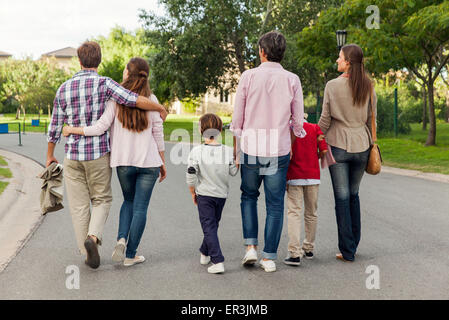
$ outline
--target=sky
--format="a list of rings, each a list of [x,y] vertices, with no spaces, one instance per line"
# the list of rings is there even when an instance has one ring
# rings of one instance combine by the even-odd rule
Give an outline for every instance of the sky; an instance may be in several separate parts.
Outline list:
[[[138,17],[138,9],[151,10],[159,14],[163,13],[162,7],[158,5],[158,0],[40,0],[0,0],[0,50],[11,54],[16,58],[22,58],[28,55],[37,60],[44,53],[68,47],[76,48],[87,39],[101,35],[107,36],[111,28],[118,25],[129,31],[133,31],[141,26]]]

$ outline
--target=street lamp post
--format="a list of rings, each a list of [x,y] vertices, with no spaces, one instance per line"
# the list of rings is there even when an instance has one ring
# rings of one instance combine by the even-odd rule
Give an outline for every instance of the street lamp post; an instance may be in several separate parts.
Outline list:
[[[347,31],[345,30],[338,30],[336,31],[337,45],[339,52],[346,43]]]

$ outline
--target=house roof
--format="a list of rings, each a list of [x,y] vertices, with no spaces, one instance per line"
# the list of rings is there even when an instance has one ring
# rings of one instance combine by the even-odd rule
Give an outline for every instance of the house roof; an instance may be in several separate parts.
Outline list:
[[[8,57],[12,56],[12,55],[6,52],[0,51],[0,56],[3,57]]]
[[[77,51],[75,48],[71,47],[67,47],[62,49],[57,50],[42,54],[42,56],[46,56],[48,57],[53,56],[57,58],[67,58],[76,57],[77,55]]]

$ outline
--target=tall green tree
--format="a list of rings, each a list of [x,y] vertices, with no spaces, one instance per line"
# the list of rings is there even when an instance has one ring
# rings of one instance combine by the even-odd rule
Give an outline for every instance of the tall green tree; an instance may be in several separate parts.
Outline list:
[[[406,67],[411,72],[425,85],[428,97],[429,117],[429,132],[426,145],[435,145],[436,137],[436,124],[434,94],[434,84],[442,69],[449,60],[448,44],[449,40],[449,1],[437,0],[347,0],[341,7],[329,10],[322,14],[315,25],[301,33],[299,37],[300,46],[304,52],[301,54],[300,64],[310,62],[322,72],[330,70],[325,45],[330,41],[332,32],[338,29],[348,29],[348,41],[358,43],[365,52],[367,68],[375,74],[387,73],[390,69],[398,70]],[[366,24],[368,16],[367,8],[373,4],[379,9],[380,17],[379,28],[371,28]],[[316,42],[312,42],[313,37],[317,37]],[[420,66],[424,66],[423,71]]]
[[[239,1],[235,0],[214,1],[210,0],[161,0],[160,3],[164,5],[168,14],[164,17],[160,17],[151,12],[142,11],[140,16],[147,31],[148,42],[155,47],[156,52],[151,58],[153,70],[152,78],[162,87],[163,98],[171,100],[176,97],[181,99],[197,97],[205,93],[208,88],[222,89],[228,82],[232,88],[238,80],[234,75],[242,73],[250,65],[254,64],[257,55],[253,44],[257,39],[261,22],[261,16],[264,10],[259,1],[243,0]]]
[[[383,71],[387,68],[401,69],[406,68],[425,84],[428,96],[429,120],[429,132],[425,145],[435,145],[436,140],[435,89],[435,81],[439,76],[442,69],[449,61],[449,53],[447,49],[449,42],[449,1],[437,0],[387,0],[383,1],[361,0],[354,0],[345,2],[336,21],[347,25],[351,24],[350,30],[354,35],[354,39],[370,52],[372,66],[379,71]],[[373,4],[379,7],[381,18],[380,29],[356,28],[362,24],[359,11]],[[419,70],[422,65],[424,71]]]
[[[57,90],[62,83],[68,79],[70,75],[63,70],[57,67],[57,63],[46,60],[48,61],[41,61],[37,62],[39,66],[34,82],[27,89],[23,97],[23,103],[30,112],[36,112],[39,116],[46,108],[49,115],[52,108],[55,95]]]
[[[3,76],[6,80],[2,86],[2,91],[1,95],[6,99],[15,99],[19,104],[16,113],[16,120],[20,117],[21,110],[25,115],[26,113],[24,104],[25,100],[25,97],[35,78],[38,70],[36,63],[32,60],[28,58],[28,59],[22,61],[9,59],[1,63],[2,65],[0,69]]]
[[[57,67],[57,63],[53,59],[35,61],[29,58],[24,60],[15,60],[11,59],[1,62],[0,67],[0,77],[4,79],[1,87],[0,96],[4,99],[14,99],[20,104],[15,115],[18,120],[22,111],[25,116],[28,110],[41,112],[39,111],[52,104],[57,88],[70,77],[64,70]]]
[[[145,37],[145,33],[143,29],[139,29],[134,32],[128,31],[121,27],[117,26],[112,29],[107,37],[102,36],[92,39],[101,45],[102,51],[102,62],[99,67],[99,74],[109,77],[118,82],[122,82],[123,71],[130,59],[134,57],[142,57],[140,58],[148,59],[151,49],[150,45],[147,44]]]
[[[322,95],[326,82],[338,75],[335,62],[338,57],[338,53],[335,33],[339,25],[330,22],[339,14],[339,10],[336,6],[321,12],[317,20],[297,34],[297,62],[300,73],[304,74],[303,81],[304,91],[315,94],[319,97]]]
[[[316,18],[321,9],[343,2],[334,0],[319,0],[315,1],[293,0],[163,0],[159,2],[165,6],[167,14],[163,18],[151,12],[142,11],[140,16],[147,32],[148,41],[157,50],[151,58],[154,70],[153,78],[166,99],[196,97],[205,93],[210,88],[229,90],[234,89],[242,72],[259,64],[257,40],[265,32],[275,29],[281,31],[287,37],[288,45],[285,59],[283,65],[287,69],[297,73],[296,53],[294,35]]]

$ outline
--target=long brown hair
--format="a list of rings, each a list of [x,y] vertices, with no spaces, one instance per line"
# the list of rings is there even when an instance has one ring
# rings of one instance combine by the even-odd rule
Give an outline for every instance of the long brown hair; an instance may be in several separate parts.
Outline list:
[[[126,67],[128,71],[128,78],[121,83],[122,86],[127,89],[136,93],[141,96],[148,97],[152,94],[148,81],[149,71],[149,65],[144,59],[136,57],[129,61]],[[117,118],[122,123],[123,127],[131,131],[141,132],[148,128],[149,122],[147,115],[147,111],[136,108],[130,108],[119,104]]]
[[[371,92],[373,88],[373,85],[365,70],[363,58],[363,51],[358,45],[354,44],[349,44],[342,47],[341,51],[342,49],[346,62],[347,60],[350,64],[348,72],[349,76],[349,84],[352,92],[353,100],[353,104],[359,106],[365,103]]]

